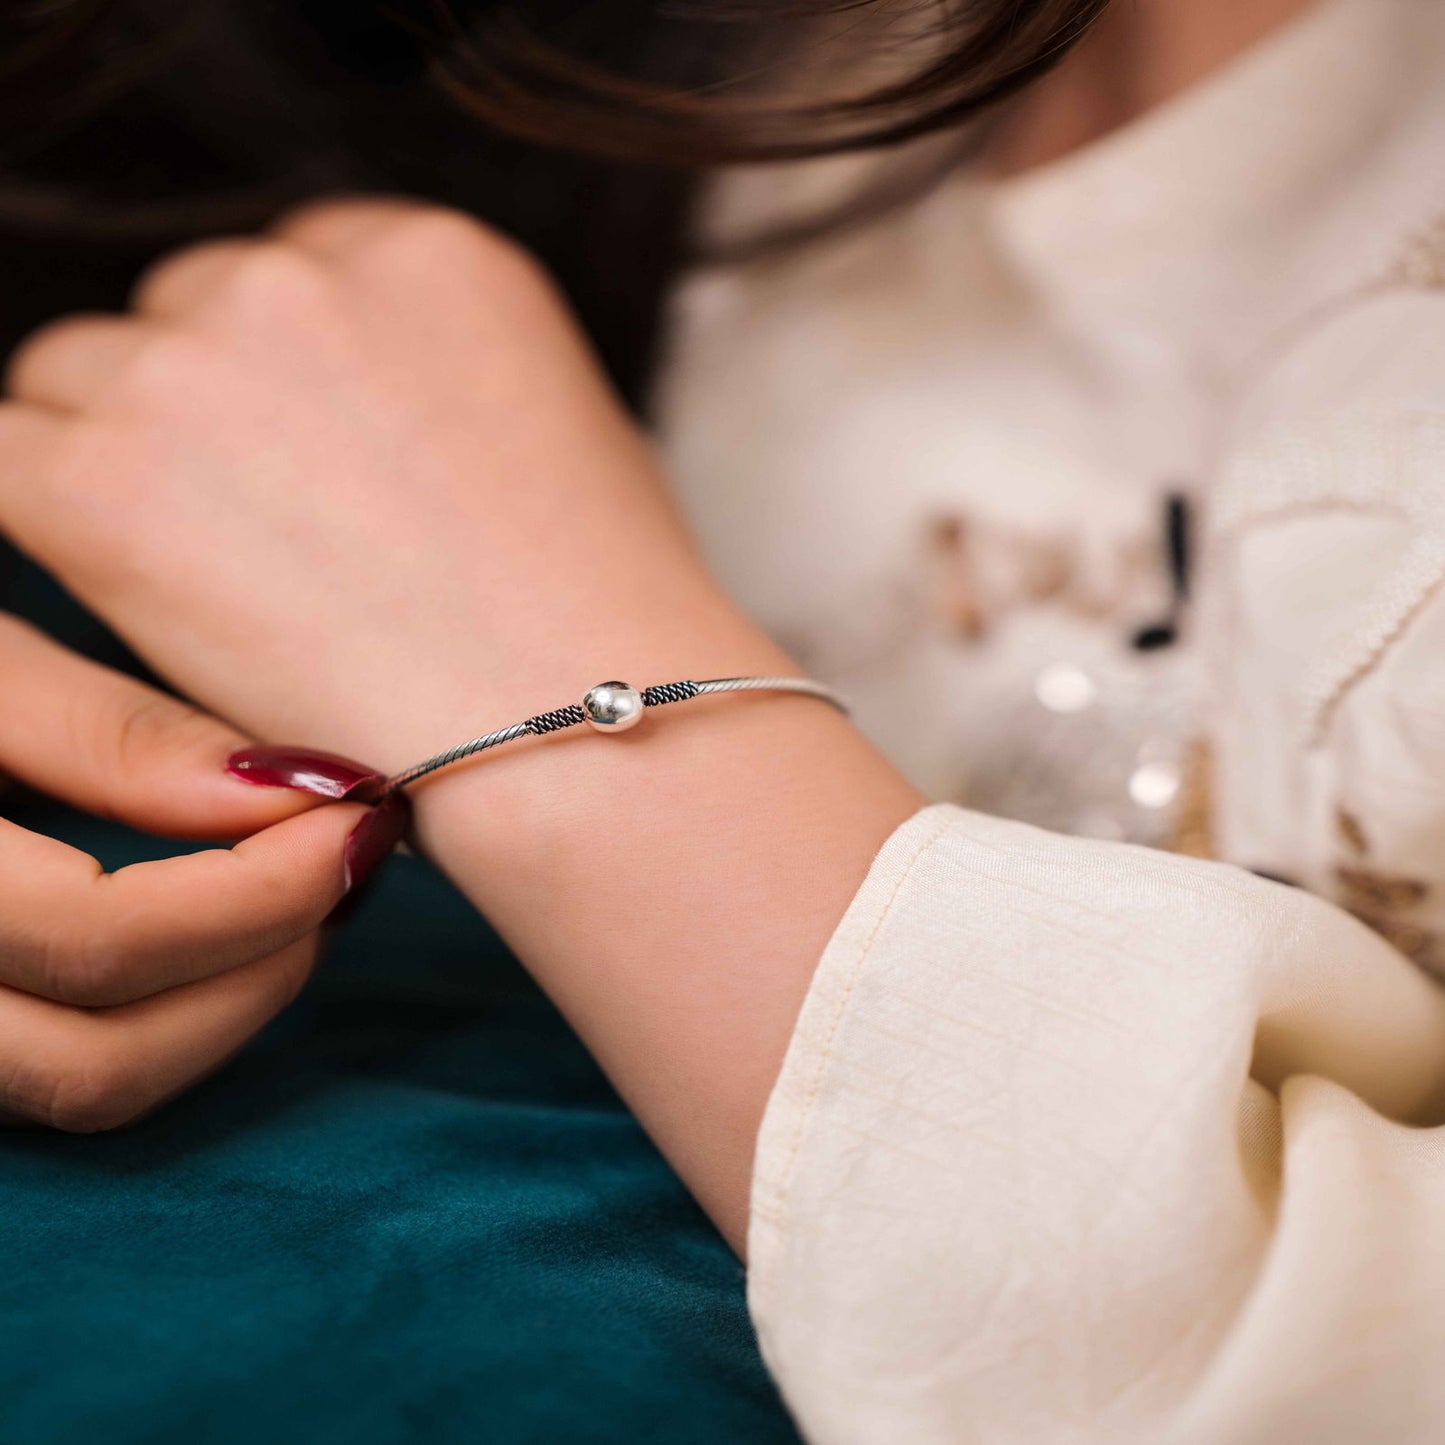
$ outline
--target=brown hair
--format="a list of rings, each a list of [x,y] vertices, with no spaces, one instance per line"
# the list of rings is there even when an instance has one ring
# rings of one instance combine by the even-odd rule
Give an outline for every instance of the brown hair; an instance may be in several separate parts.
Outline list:
[[[305,197],[336,189],[398,190],[469,210],[515,233],[558,272],[624,391],[636,401],[652,355],[660,295],[681,257],[691,168],[745,160],[782,160],[900,142],[978,117],[1052,66],[1104,8],[1105,0],[449,0],[53,0],[0,0],[0,349],[53,311],[118,304],[131,274],[158,251],[208,233],[250,227]]]
[[[681,5],[580,6],[553,2],[527,5],[525,23],[516,7],[496,7],[472,29],[448,25],[450,43],[437,51],[437,73],[462,104],[492,124],[546,144],[685,165],[789,160],[902,142],[975,117],[1022,88],[1057,62],[1103,10],[1106,0],[991,0],[889,3],[885,0],[777,0],[760,4],[739,0],[697,0]],[[592,43],[617,42],[616,21],[626,13],[641,27],[622,40],[632,59],[626,72],[600,63],[584,34],[559,43],[567,15],[581,10],[605,27]]]

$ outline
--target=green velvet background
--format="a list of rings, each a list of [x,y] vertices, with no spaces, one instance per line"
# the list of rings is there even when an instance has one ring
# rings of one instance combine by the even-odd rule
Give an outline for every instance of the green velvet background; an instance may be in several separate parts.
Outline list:
[[[797,1440],[760,1363],[745,1310],[742,1271],[559,1018],[464,900],[421,861],[393,858],[303,998],[221,1075],[145,1123],[111,1136],[0,1135],[0,1445],[312,1442],[316,1445],[477,1442],[781,1442]],[[170,849],[125,830],[46,807],[7,813],[94,851],[110,865]],[[7,601],[98,656],[113,650],[101,632],[33,576],[12,577]]]

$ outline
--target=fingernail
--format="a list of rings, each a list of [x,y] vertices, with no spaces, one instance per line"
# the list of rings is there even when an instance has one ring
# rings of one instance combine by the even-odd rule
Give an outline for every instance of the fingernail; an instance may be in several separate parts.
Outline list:
[[[227,760],[226,769],[231,775],[254,785],[293,789],[332,799],[368,802],[379,795],[385,780],[381,774],[349,759],[333,754],[280,746],[254,746],[233,753]]]
[[[392,851],[405,832],[410,812],[408,800],[403,793],[393,792],[388,794],[357,823],[347,838],[343,861],[345,886],[349,894],[361,886]]]

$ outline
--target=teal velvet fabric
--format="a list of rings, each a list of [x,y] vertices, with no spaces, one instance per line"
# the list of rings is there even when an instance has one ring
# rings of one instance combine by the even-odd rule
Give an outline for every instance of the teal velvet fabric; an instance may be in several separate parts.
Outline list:
[[[145,1123],[109,1136],[0,1133],[0,1441],[5,1445],[255,1445],[260,1442],[360,1445],[544,1442],[785,1442],[797,1439],[761,1365],[745,1310],[742,1270],[552,1009],[465,901],[420,860],[393,858],[303,998],[218,1076]],[[35,803],[7,813],[86,848],[111,865],[173,850],[117,827]],[[102,634],[32,578],[11,584],[10,606],[20,600],[95,654],[111,647]]]

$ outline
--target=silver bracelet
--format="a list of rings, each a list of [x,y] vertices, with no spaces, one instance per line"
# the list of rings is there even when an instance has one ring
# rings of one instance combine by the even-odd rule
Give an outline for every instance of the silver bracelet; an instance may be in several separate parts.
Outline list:
[[[780,691],[819,699],[847,714],[846,703],[831,689],[811,679],[788,677],[741,677],[698,681],[680,681],[636,689],[621,681],[602,682],[589,689],[580,704],[572,704],[534,716],[519,723],[475,738],[426,759],[386,780],[385,792],[400,790],[428,775],[478,753],[527,736],[540,736],[585,724],[602,733],[621,733],[640,723],[645,709],[685,701],[704,695],[750,691]]]

